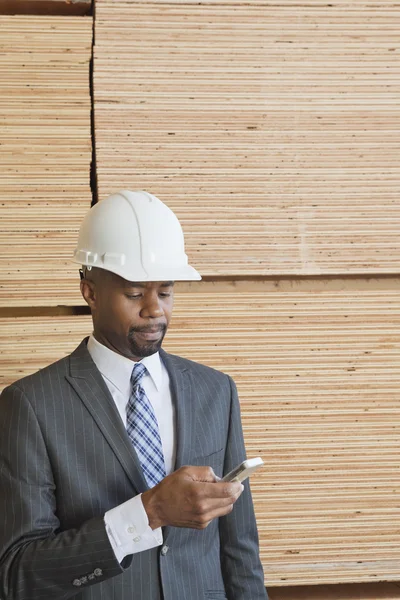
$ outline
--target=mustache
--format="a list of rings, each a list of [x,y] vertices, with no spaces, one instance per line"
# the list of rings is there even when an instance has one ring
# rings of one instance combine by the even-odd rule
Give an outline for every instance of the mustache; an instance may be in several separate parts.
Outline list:
[[[150,333],[161,332],[165,332],[168,326],[164,323],[162,323],[157,325],[152,325],[140,327],[131,327],[129,330],[129,335],[131,335],[134,333]]]

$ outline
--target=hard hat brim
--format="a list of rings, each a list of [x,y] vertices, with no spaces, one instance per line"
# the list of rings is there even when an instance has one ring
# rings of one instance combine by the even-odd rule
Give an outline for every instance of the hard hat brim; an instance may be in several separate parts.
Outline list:
[[[140,273],[136,268],[135,272],[130,272],[125,268],[117,266],[104,266],[97,261],[96,263],[86,263],[74,257],[72,262],[88,267],[96,267],[113,273],[128,281],[137,282],[164,281],[198,281],[202,279],[201,275],[194,268],[189,265],[177,268],[162,268],[159,272],[152,270],[151,274],[148,274],[143,268]]]

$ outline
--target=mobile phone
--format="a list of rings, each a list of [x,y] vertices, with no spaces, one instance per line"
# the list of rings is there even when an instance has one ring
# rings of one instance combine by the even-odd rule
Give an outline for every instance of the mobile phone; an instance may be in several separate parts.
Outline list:
[[[242,482],[248,477],[259,467],[265,463],[261,457],[255,457],[257,458],[248,459],[244,461],[231,471],[222,478],[221,481],[231,482],[236,481]]]

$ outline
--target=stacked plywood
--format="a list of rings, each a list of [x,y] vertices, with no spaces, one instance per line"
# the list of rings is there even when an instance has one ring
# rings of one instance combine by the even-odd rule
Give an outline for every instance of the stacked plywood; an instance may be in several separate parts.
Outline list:
[[[91,142],[90,121],[89,63],[91,54],[92,23],[90,18],[16,16],[0,16],[0,159],[2,166],[0,177],[1,222],[0,227],[0,306],[75,304],[80,302],[77,272],[70,260],[80,221],[91,203],[90,180]]]
[[[292,289],[276,287],[276,283],[252,282],[253,291],[248,291],[244,282],[218,284],[213,291],[196,284],[194,289],[177,292],[174,316],[165,346],[169,350],[221,369],[233,376],[240,392],[244,428],[248,455],[263,455],[266,467],[251,479],[261,542],[261,554],[268,586],[359,581],[394,580],[399,578],[400,534],[394,524],[400,520],[400,468],[398,458],[400,439],[400,410],[398,405],[400,332],[400,286],[398,281],[374,292],[360,288],[353,292],[325,287]],[[3,385],[64,355],[91,331],[90,318],[77,317],[8,319],[0,321]]]
[[[248,2],[154,2],[98,0],[96,4],[96,34],[94,82],[99,198],[120,188],[149,189],[168,202],[183,222],[188,248],[199,269],[206,275],[386,273],[397,272],[400,259],[399,165],[400,129],[398,34],[400,23],[399,2],[336,1],[328,4],[319,0],[279,2],[252,0]]]
[[[367,583],[369,584],[325,586],[327,585],[286,588],[277,588],[269,590],[269,596],[270,600],[398,600],[400,593],[400,585],[391,583]]]
[[[190,259],[211,282],[182,286],[165,349],[224,370],[236,379],[240,393],[248,455],[262,454],[267,467],[252,480],[261,541],[261,550],[268,586],[399,580],[400,535],[394,525],[400,518],[398,450],[400,433],[397,392],[399,388],[400,286],[397,280],[342,279],[339,288],[327,280],[240,280],[243,276],[396,273],[400,256],[398,231],[399,70],[398,52],[399,2],[296,0],[205,1],[189,0],[97,0],[95,67],[95,131],[100,198],[121,187],[149,189],[168,202],[183,222]],[[56,304],[80,304],[74,265],[69,262],[80,220],[89,205],[90,120],[89,75],[91,23],[89,18],[4,17],[0,17],[0,124],[1,283],[0,307],[41,307],[42,316],[0,318],[1,387],[57,359],[73,349],[92,329],[89,316],[56,316]],[[396,597],[392,590],[385,596],[369,587],[362,598]],[[319,600],[336,597],[323,587]],[[231,282],[212,282],[219,275],[231,278]]]
[[[232,285],[229,293],[196,295],[178,300],[176,311],[185,316],[174,320],[175,334],[169,335],[169,348],[228,371],[235,379],[240,390],[247,449],[250,456],[262,454],[267,466],[253,481],[253,494],[257,512],[263,562],[268,585],[348,582],[399,579],[400,537],[392,524],[400,518],[398,449],[400,441],[399,411],[397,397],[399,387],[400,291],[382,293],[364,292],[305,293],[247,292]]]

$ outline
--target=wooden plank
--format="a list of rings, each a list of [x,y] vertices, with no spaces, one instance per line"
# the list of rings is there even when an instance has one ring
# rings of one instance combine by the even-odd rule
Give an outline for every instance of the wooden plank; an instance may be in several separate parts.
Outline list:
[[[226,6],[243,7],[247,9],[250,7],[281,8],[288,8],[291,12],[295,6],[302,8],[307,7],[322,8],[326,10],[330,8],[341,7],[354,8],[352,7],[363,8],[369,7],[376,8],[389,9],[398,6],[398,0],[333,0],[328,3],[324,0],[217,0],[152,0],[150,4],[161,6],[165,5],[172,6],[200,5],[201,6]],[[118,0],[118,3],[131,7],[140,6],[144,5],[144,0]],[[117,4],[116,0],[106,0],[111,3]]]
[[[360,292],[373,291],[379,293],[400,291],[400,278],[392,276],[381,276],[377,278],[336,277],[278,278],[266,278],[254,279],[245,277],[241,279],[215,278],[204,277],[202,281],[184,282],[177,282],[175,287],[178,294],[184,293],[199,294],[240,294],[244,292],[248,294],[269,294],[273,292],[305,294],[313,294],[323,292],[335,293],[340,292],[351,293],[356,295]],[[28,317],[69,316],[89,314],[89,309],[80,296],[76,305],[65,304],[54,306],[51,302],[52,281],[50,279],[46,284],[42,279],[43,290],[49,292],[41,298],[41,305],[32,306],[30,296],[16,307],[10,299],[11,306],[0,306],[0,317]],[[78,273],[75,271],[75,279],[72,283],[72,289],[69,288],[69,281],[64,282],[63,291],[66,298],[78,295]]]
[[[315,586],[288,588],[268,588],[270,600],[397,600],[400,596],[400,587],[398,584],[384,583],[369,583],[367,584],[335,585],[327,586]]]
[[[0,0],[0,14],[5,15],[28,15],[79,16],[90,15],[92,10],[92,0]]]

